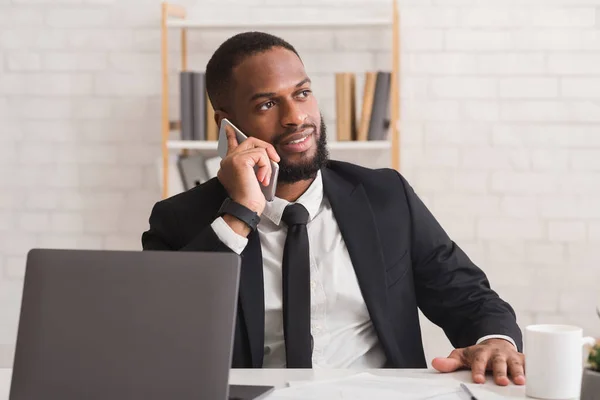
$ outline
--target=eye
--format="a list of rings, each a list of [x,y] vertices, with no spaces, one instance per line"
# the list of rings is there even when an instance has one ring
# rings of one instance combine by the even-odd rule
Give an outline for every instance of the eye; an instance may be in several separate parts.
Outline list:
[[[269,101],[267,102],[262,104],[259,108],[259,110],[266,110],[272,107],[275,103],[273,101]]]
[[[310,95],[311,91],[312,90],[307,89],[300,91],[300,95],[303,97],[308,97]]]

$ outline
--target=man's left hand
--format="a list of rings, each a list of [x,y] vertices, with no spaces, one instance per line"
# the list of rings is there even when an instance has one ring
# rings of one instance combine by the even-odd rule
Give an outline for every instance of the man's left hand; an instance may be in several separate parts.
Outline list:
[[[447,358],[435,358],[432,362],[432,366],[437,370],[441,372],[451,372],[465,368],[471,368],[474,383],[485,383],[485,371],[493,371],[494,380],[497,385],[505,386],[510,383],[508,375],[512,376],[513,382],[517,385],[521,385],[525,384],[524,362],[524,354],[518,352],[510,342],[502,339],[488,339],[477,345],[453,350]]]

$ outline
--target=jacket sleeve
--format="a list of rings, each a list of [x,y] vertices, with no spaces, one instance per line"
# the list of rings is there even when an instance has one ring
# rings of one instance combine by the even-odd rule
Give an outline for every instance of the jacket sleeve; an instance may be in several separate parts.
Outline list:
[[[493,291],[484,272],[474,264],[460,247],[454,243],[404,178],[399,175],[404,188],[409,207],[412,234],[411,249],[416,293],[418,306],[427,318],[442,328],[453,345],[458,348],[474,345],[480,338],[490,335],[505,335],[513,339],[519,351],[522,351],[522,335],[516,321],[516,316],[513,308]]]
[[[180,230],[178,229],[179,221],[176,214],[168,202],[162,201],[155,204],[152,210],[149,220],[149,229],[142,234],[142,244],[143,250],[161,250],[184,251],[228,252],[233,251],[220,240],[209,223],[195,236],[190,241],[183,238]]]

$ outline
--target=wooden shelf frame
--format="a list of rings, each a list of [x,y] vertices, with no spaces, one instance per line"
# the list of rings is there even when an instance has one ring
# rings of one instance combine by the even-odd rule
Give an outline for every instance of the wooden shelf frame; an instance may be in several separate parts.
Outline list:
[[[361,20],[305,21],[255,22],[250,23],[240,22],[206,22],[188,19],[185,7],[166,2],[162,2],[161,31],[162,106],[161,137],[162,161],[162,198],[168,197],[169,189],[169,152],[175,150],[187,151],[191,149],[202,150],[216,150],[216,142],[196,143],[189,141],[179,141],[169,140],[171,131],[179,128],[179,123],[170,119],[169,115],[168,38],[169,30],[180,29],[181,41],[181,71],[187,71],[188,50],[187,41],[188,29],[249,29],[261,27],[299,29],[314,27],[320,27],[333,29],[343,27],[363,27],[392,26],[392,61],[390,103],[390,137],[387,141],[345,142],[331,142],[327,145],[333,150],[391,150],[391,167],[400,170],[400,89],[399,85],[400,59],[400,34],[398,0],[391,0],[392,4],[392,19],[378,18],[366,18]]]
[[[171,28],[208,29],[242,29],[265,28],[295,29],[304,28],[337,28],[360,27],[378,27],[391,26],[393,22],[390,18],[370,18],[360,19],[354,18],[352,19],[342,20],[302,21],[298,20],[282,21],[268,21],[255,23],[251,22],[204,21],[198,20],[180,20],[168,19],[167,26]]]
[[[331,141],[327,143],[328,148],[333,151],[342,150],[383,150],[388,149],[392,146],[389,140],[380,140],[378,141]],[[171,140],[166,143],[169,150],[217,150],[217,141],[185,140]]]
[[[161,129],[162,133],[161,138],[162,160],[162,195],[163,199],[168,197],[169,155],[169,150],[167,146],[170,133],[169,101],[168,52],[168,21],[172,18],[186,19],[186,9],[180,6],[163,2],[161,12],[161,58],[162,80],[162,120]],[[181,29],[181,71],[187,70],[187,29]]]

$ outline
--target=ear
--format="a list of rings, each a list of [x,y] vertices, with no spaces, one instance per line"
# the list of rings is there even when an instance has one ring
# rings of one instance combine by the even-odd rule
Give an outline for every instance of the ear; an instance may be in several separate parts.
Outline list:
[[[220,110],[215,110],[214,114],[214,118],[218,128],[219,127],[220,127],[221,120],[225,118],[230,118],[228,113],[224,111]]]

